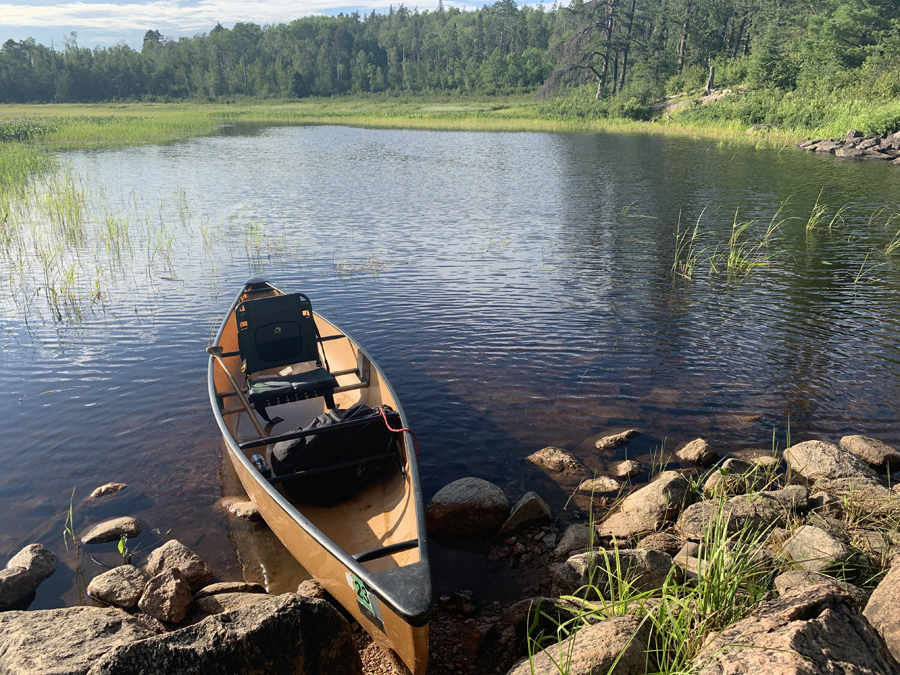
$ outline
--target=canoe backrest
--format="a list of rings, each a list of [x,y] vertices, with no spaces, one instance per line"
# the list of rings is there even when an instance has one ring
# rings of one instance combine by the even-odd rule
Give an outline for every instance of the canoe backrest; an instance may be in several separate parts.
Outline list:
[[[315,361],[318,368],[322,366],[318,345],[318,335],[310,299],[302,293],[293,293],[242,301],[235,310],[239,351],[244,364],[244,371],[249,374],[294,364]]]

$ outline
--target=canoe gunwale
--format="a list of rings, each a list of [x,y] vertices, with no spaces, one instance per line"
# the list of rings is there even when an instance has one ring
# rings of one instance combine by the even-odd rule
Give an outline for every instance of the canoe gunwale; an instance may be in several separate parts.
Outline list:
[[[406,606],[400,603],[378,577],[378,573],[370,572],[350,554],[340,547],[319,529],[282,495],[278,488],[263,477],[245,454],[229,430],[221,411],[215,385],[215,358],[209,356],[207,377],[210,402],[219,429],[234,459],[240,462],[272,500],[300,527],[343,566],[362,580],[371,591],[395,613],[413,627],[421,627],[428,624],[433,604],[433,591],[429,587],[428,601],[420,606]],[[430,586],[430,569],[423,499],[415,453],[409,450],[416,447],[415,441],[410,432],[404,431],[404,436],[410,481],[415,509],[419,561],[391,571],[396,572],[407,567],[420,570],[425,566]],[[246,291],[249,281],[240,290],[220,325],[212,344],[219,344],[229,319]],[[408,427],[406,416],[390,382],[382,376],[381,383],[392,397],[404,429]],[[377,372],[384,373],[363,347],[342,329],[339,329],[366,358]],[[422,580],[421,571],[417,574],[411,569],[411,578]],[[274,285],[264,282],[272,289],[281,292]],[[263,282],[253,278],[254,285]]]

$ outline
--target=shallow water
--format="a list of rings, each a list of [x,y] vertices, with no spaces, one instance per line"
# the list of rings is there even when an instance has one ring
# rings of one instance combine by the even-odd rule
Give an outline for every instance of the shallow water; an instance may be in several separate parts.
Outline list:
[[[99,224],[107,215],[130,223],[132,242],[119,259],[74,238],[67,251],[80,276],[73,302],[61,309],[48,302],[39,277],[20,271],[36,261],[2,257],[0,372],[3,378],[0,507],[7,514],[0,532],[0,555],[10,556],[27,543],[38,540],[57,552],[67,569],[43,584],[32,608],[78,603],[74,551],[65,551],[62,531],[71,500],[76,531],[110,515],[133,514],[149,533],[133,545],[145,551],[168,532],[199,552],[224,580],[241,576],[234,540],[240,542],[247,575],[271,581],[279,551],[252,551],[247,532],[231,530],[217,501],[230,490],[206,390],[206,344],[243,280],[258,273],[287,290],[300,290],[370,351],[396,389],[421,444],[420,465],[426,499],[450,480],[473,474],[498,482],[513,499],[534,488],[560,510],[569,490],[524,461],[525,456],[549,444],[565,447],[598,472],[625,455],[646,461],[701,435],[722,452],[772,447],[773,432],[783,448],[788,420],[793,441],[861,433],[900,445],[900,254],[883,253],[900,228],[888,215],[900,209],[900,169],[880,163],[845,163],[788,149],[722,148],[707,140],[607,134],[478,133],[283,126],[227,129],[217,136],[168,145],[67,153],[89,196],[85,219]],[[756,221],[744,235],[757,242],[770,222],[780,223],[758,268],[745,279],[728,278],[724,256],[736,211],[738,222]],[[672,277],[676,229],[691,228],[700,216],[700,257],[693,281]],[[628,448],[600,457],[592,440],[629,425],[644,431]],[[468,555],[435,548],[438,592],[458,584],[453,571]],[[81,556],[87,578],[120,559],[113,542]],[[128,490],[98,503],[84,499],[94,487],[112,480],[128,483]],[[829,207],[817,228],[805,229],[816,200]],[[99,298],[91,299],[92,275],[101,278]]]

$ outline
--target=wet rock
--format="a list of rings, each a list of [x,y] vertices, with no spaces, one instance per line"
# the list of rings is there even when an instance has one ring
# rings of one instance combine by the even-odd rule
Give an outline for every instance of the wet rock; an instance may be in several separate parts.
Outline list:
[[[138,605],[142,612],[162,622],[178,623],[184,619],[193,603],[193,599],[189,583],[180,569],[174,568],[165,571],[155,576],[148,581],[139,600]]]
[[[56,557],[51,551],[41,544],[30,544],[17,553],[7,564],[7,568],[10,569],[17,567],[22,567],[29,571],[39,583],[49,577],[55,572],[57,563]]]
[[[896,659],[900,660],[900,614],[896,611],[900,603],[900,557],[896,557],[892,562],[891,568],[872,593],[863,613],[865,617],[873,627],[883,638],[889,649]]]
[[[526,458],[526,460],[545,470],[562,473],[576,474],[585,472],[585,467],[569,453],[561,448],[548,446]]]
[[[178,568],[183,574],[192,590],[196,591],[210,583],[213,578],[213,574],[208,565],[192,550],[180,542],[173,539],[151,552],[145,567],[149,575],[155,576],[165,571]]]
[[[808,525],[803,525],[784,543],[782,550],[789,555],[793,563],[801,566],[803,570],[816,572],[847,560],[851,554],[849,547],[845,544],[820,528]]]
[[[252,605],[209,618],[197,624],[115,649],[99,660],[87,675],[158,675],[189,672],[193,675],[209,675],[225,673],[266,673],[272,675],[362,675],[362,665],[348,622],[328,603],[287,594],[276,597],[248,594],[263,600]]]
[[[123,536],[130,538],[136,537],[141,531],[140,525],[137,520],[131,517],[119,517],[100,522],[91,527],[88,531],[82,538],[82,543],[87,544],[96,544],[119,540]]]
[[[468,477],[452,482],[440,490],[431,500],[426,508],[426,519],[428,531],[433,534],[464,535],[494,532],[504,523],[510,511],[507,497],[499,487],[480,478]]]
[[[647,549],[625,549],[616,551],[607,551],[601,550],[575,555],[556,567],[553,578],[553,593],[558,596],[582,594],[586,592],[583,588],[589,583],[604,597],[609,597],[610,586],[616,584],[615,575],[620,574],[632,582],[634,588],[640,591],[651,591],[661,587],[673,565],[672,557],[663,552]],[[589,600],[595,597],[593,591],[589,591],[590,596],[585,598]]]
[[[863,157],[865,153],[858,147],[840,147],[835,149],[834,153],[837,158],[858,159]]]
[[[695,659],[694,666],[703,675],[718,675],[744,673],[759,673],[807,675],[830,675],[838,673],[897,673],[900,666],[881,641],[878,635],[852,605],[852,597],[833,584],[825,584],[791,591],[778,599],[760,604],[749,617],[720,632]]]
[[[514,666],[507,675],[559,675],[560,670],[557,665],[561,653],[569,654],[567,674],[572,675],[643,675],[647,672],[654,672],[656,667],[652,653],[648,652],[650,636],[649,624],[633,616],[616,616],[581,629],[564,644],[551,646],[534,656],[532,665],[527,658]]]
[[[654,550],[663,552],[671,556],[675,556],[681,549],[684,543],[682,537],[670,532],[662,532],[649,535],[641,539],[638,543],[639,548]]]
[[[627,539],[642,534],[654,532],[666,523],[674,521],[690,497],[690,483],[678,472],[670,471],[662,473],[657,480],[634,492],[623,501],[619,510],[604,520],[598,527],[598,532],[601,536]]]
[[[633,438],[641,433],[636,429],[628,429],[628,430],[601,438],[595,444],[596,448],[602,451],[608,451],[613,450],[628,444]]]
[[[261,585],[256,583],[240,582],[218,582],[204,587],[195,593],[193,597],[195,601],[201,598],[216,595],[228,593],[245,593],[264,594],[268,591]],[[298,587],[298,594],[302,594]]]
[[[642,465],[638,462],[633,460],[626,460],[615,465],[613,472],[615,476],[624,479],[630,479],[642,474],[644,470]]]
[[[27,600],[37,588],[39,583],[35,577],[26,569],[22,567],[15,567],[0,570],[0,612],[15,608],[19,608],[22,603]]]
[[[614,493],[619,492],[622,486],[619,482],[612,478],[607,476],[601,476],[583,481],[577,488],[578,492],[585,494],[593,494]]]
[[[130,609],[136,606],[143,593],[145,587],[150,578],[145,572],[131,565],[121,565],[92,579],[87,588],[87,593],[92,597],[103,602],[122,608]]]
[[[713,450],[705,440],[699,438],[688,443],[678,450],[675,454],[683,461],[698,466],[705,467],[710,465],[718,458],[718,454]]]
[[[83,675],[103,655],[119,646],[154,636],[155,632],[138,619],[117,608],[74,607],[62,609],[7,612],[0,614],[0,671],[6,675]]]
[[[272,596],[260,593],[249,593],[236,592],[232,593],[223,593],[205,596],[194,601],[186,618],[183,622],[184,625],[193,625],[209,617],[237,610],[265,602]],[[311,600],[316,599],[308,596],[300,596]]]
[[[527,527],[549,523],[552,519],[552,514],[550,508],[542,498],[534,492],[527,492],[512,509],[509,516],[500,528],[499,534],[511,533]]]
[[[840,438],[840,446],[865,462],[877,470],[890,472],[900,468],[900,451],[876,439],[858,435],[851,435]]]
[[[792,471],[804,477],[807,481],[814,482],[823,479],[831,479],[869,477],[875,477],[874,471],[864,462],[849,452],[835,445],[820,441],[814,440],[800,443],[787,448],[784,452],[784,457]]]
[[[242,519],[253,521],[258,521],[263,520],[259,512],[258,508],[254,502],[247,500],[228,500],[223,503],[227,511]]]
[[[90,498],[94,499],[121,491],[127,487],[125,483],[112,482],[103,485],[93,490],[89,496]]]
[[[577,524],[572,524],[567,527],[554,551],[554,555],[561,557],[568,554],[572,551],[585,549],[589,547],[591,538],[591,531],[588,526]]]
[[[831,583],[836,585],[851,597],[850,601],[861,609],[865,607],[869,597],[866,592],[853,585],[816,572],[797,570],[792,570],[777,576],[774,580],[775,588],[781,596],[792,590]]]

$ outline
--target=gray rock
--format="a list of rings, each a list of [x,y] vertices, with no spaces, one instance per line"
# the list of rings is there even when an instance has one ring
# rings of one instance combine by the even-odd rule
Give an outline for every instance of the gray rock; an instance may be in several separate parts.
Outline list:
[[[633,460],[626,460],[615,465],[613,473],[617,477],[624,479],[630,479],[642,474],[644,470],[642,465],[638,462]]]
[[[549,523],[552,519],[552,512],[544,500],[534,492],[527,492],[512,509],[509,516],[501,526],[499,534],[511,533],[527,527]]]
[[[597,597],[598,592],[602,598],[610,598],[611,588],[615,589],[618,582],[616,577],[620,574],[623,581],[631,582],[633,588],[642,591],[653,591],[662,586],[673,565],[673,558],[665,553],[649,549],[625,549],[616,551],[598,550],[573,556],[556,567],[553,578],[553,593],[558,596],[569,595],[577,595],[589,600]],[[589,584],[593,587],[589,589],[584,588]]]
[[[57,563],[55,555],[43,545],[35,543],[27,546],[10,559],[7,564],[7,568],[22,567],[28,570],[35,578],[39,582],[43,581],[55,572]]]
[[[827,140],[823,141],[815,146],[815,152],[820,153],[830,154],[834,154],[836,150],[842,146],[842,144],[834,141]]]
[[[179,623],[185,618],[193,603],[193,599],[189,583],[179,568],[173,568],[160,573],[148,581],[139,600],[138,605],[142,612],[162,622]]]
[[[39,583],[35,577],[24,567],[15,567],[0,570],[0,612],[14,608],[20,609],[19,605],[28,599],[37,588]]]
[[[705,440],[698,438],[686,444],[675,453],[683,461],[698,466],[705,467],[711,465],[719,456],[709,445]]]
[[[228,512],[233,513],[236,517],[252,521],[261,521],[262,517],[256,504],[249,500],[226,500],[223,504]]]
[[[722,522],[730,532],[737,532],[747,528],[753,530],[762,530],[786,525],[791,509],[770,493],[762,492],[752,495],[738,495],[723,503],[713,500],[695,503],[684,510],[678,520],[675,528],[684,538],[705,539],[716,522]],[[789,497],[797,497],[795,491],[790,491]]]
[[[123,536],[130,538],[136,537],[141,531],[140,525],[137,520],[131,517],[119,517],[100,522],[91,527],[86,534],[82,535],[82,543],[87,544],[93,544],[102,543],[119,540]]]
[[[112,482],[103,485],[95,489],[89,496],[90,498],[94,499],[121,491],[127,487],[125,483]]]
[[[703,492],[708,497],[738,494],[759,490],[766,486],[767,478],[766,472],[760,466],[735,458],[729,458],[718,467],[712,470],[704,485]]]
[[[821,139],[816,139],[814,140],[808,140],[799,144],[798,145],[797,147],[801,149],[806,149],[810,146],[815,144],[821,142]]]
[[[616,493],[620,491],[622,486],[619,482],[612,478],[607,476],[599,476],[595,478],[583,481],[577,488],[578,492],[585,494],[593,494]]]
[[[778,599],[760,604],[749,617],[718,633],[693,662],[694,668],[702,675],[757,673],[784,675],[889,674],[900,672],[900,666],[882,642],[879,636],[852,605],[853,598],[832,583],[789,591]]]
[[[876,469],[890,472],[900,467],[900,451],[876,439],[858,435],[851,435],[840,438],[840,446]]]
[[[861,139],[865,136],[862,132],[856,129],[850,129],[846,134],[844,140],[849,141],[856,139]]]
[[[816,572],[847,560],[851,556],[851,551],[848,546],[820,528],[808,525],[803,525],[783,544],[783,551],[789,555],[794,563],[800,565],[804,570]]]
[[[871,562],[880,567],[887,566],[887,564],[896,554],[900,553],[900,536],[887,531],[881,531],[865,529],[853,529],[849,533],[854,545],[874,558]]]
[[[690,497],[690,483],[678,472],[670,471],[664,473],[655,481],[629,495],[623,502],[619,510],[604,520],[598,527],[598,532],[601,536],[627,540],[637,535],[654,532],[666,523],[674,521]]]
[[[181,623],[186,626],[195,624],[211,616],[233,611],[266,602],[268,598],[274,597],[266,594],[234,592],[235,593],[222,593],[200,597],[194,601],[187,616]],[[316,599],[309,596],[300,596],[309,599]]]
[[[873,147],[864,151],[860,159],[867,161],[884,161],[893,159],[893,155],[881,151],[881,148]]]
[[[675,556],[682,548],[684,541],[681,537],[673,533],[667,532],[661,532],[649,535],[641,539],[638,543],[639,548],[649,549],[663,552],[671,556]]]
[[[564,643],[551,646],[534,656],[531,663],[527,658],[514,666],[507,675],[559,675],[561,669],[557,666],[561,655],[568,655],[566,671],[569,675],[643,675],[656,670],[654,656],[648,651],[650,640],[650,623],[633,616],[616,616],[581,629]]]
[[[590,545],[591,531],[588,526],[577,524],[572,524],[567,527],[555,549],[554,553],[558,558],[568,554],[573,551],[587,549]]]
[[[635,437],[641,433],[636,429],[628,429],[628,430],[601,438],[595,444],[596,448],[602,451],[609,451],[626,445]]]
[[[428,532],[433,534],[462,535],[478,534],[496,532],[508,517],[510,510],[507,498],[500,487],[480,478],[468,477],[453,482],[444,487],[431,499],[426,508],[426,520]]]
[[[835,149],[834,153],[837,158],[858,159],[863,157],[865,153],[858,147],[860,146],[854,147],[846,146],[848,147],[840,147]]]
[[[863,510],[873,514],[879,513],[885,515],[897,512],[900,508],[900,497],[887,488],[876,478],[864,476],[847,478],[821,479],[816,482],[816,488],[825,492],[833,497],[838,498],[851,510]]]
[[[863,614],[872,626],[883,638],[888,648],[896,659],[900,660],[900,616],[897,611],[900,601],[900,558],[895,558],[887,574],[876,587],[865,607]]]
[[[7,612],[0,614],[0,673],[7,675],[84,675],[98,659],[118,646],[154,636],[155,632],[138,619],[117,608],[74,607],[62,609]]]
[[[780,504],[782,508],[788,511],[805,511],[808,507],[809,491],[805,486],[799,485],[789,485],[779,490],[769,491],[765,491],[758,493],[764,497],[772,498]]]
[[[115,649],[102,658],[88,671],[88,675],[220,675],[224,673],[239,673],[250,675],[362,675],[362,665],[348,622],[327,602],[302,598],[293,594],[274,597],[249,594],[262,600],[250,606],[208,618],[197,624]],[[210,596],[209,600],[224,596]]]
[[[527,457],[526,460],[545,470],[554,472],[575,474],[585,472],[585,467],[569,453],[561,448],[549,446]]]
[[[812,512],[824,517],[834,518],[839,520],[844,518],[844,512],[842,500],[823,491],[820,491],[810,496],[807,502],[808,509]]]
[[[183,574],[192,590],[196,591],[210,583],[213,578],[213,574],[208,565],[192,550],[180,542],[173,539],[151,552],[145,567],[150,576],[156,576],[165,571],[178,568]]]
[[[121,565],[92,579],[87,588],[88,594],[100,601],[119,607],[129,609],[136,606],[143,593],[145,587],[150,578],[145,572],[131,565]]]
[[[855,478],[864,477],[875,477],[874,471],[864,462],[847,451],[835,445],[821,441],[813,440],[794,445],[784,450],[784,457],[791,469],[811,482],[823,479]]]
[[[264,594],[268,591],[261,585],[256,583],[242,582],[218,582],[204,587],[195,593],[193,597],[195,601],[201,598],[216,595],[228,593],[241,593]]]
[[[865,607],[869,597],[865,591],[853,585],[816,572],[797,570],[791,570],[777,576],[774,580],[775,588],[781,596],[792,590],[825,584],[834,584],[850,596],[851,602],[861,609]]]

